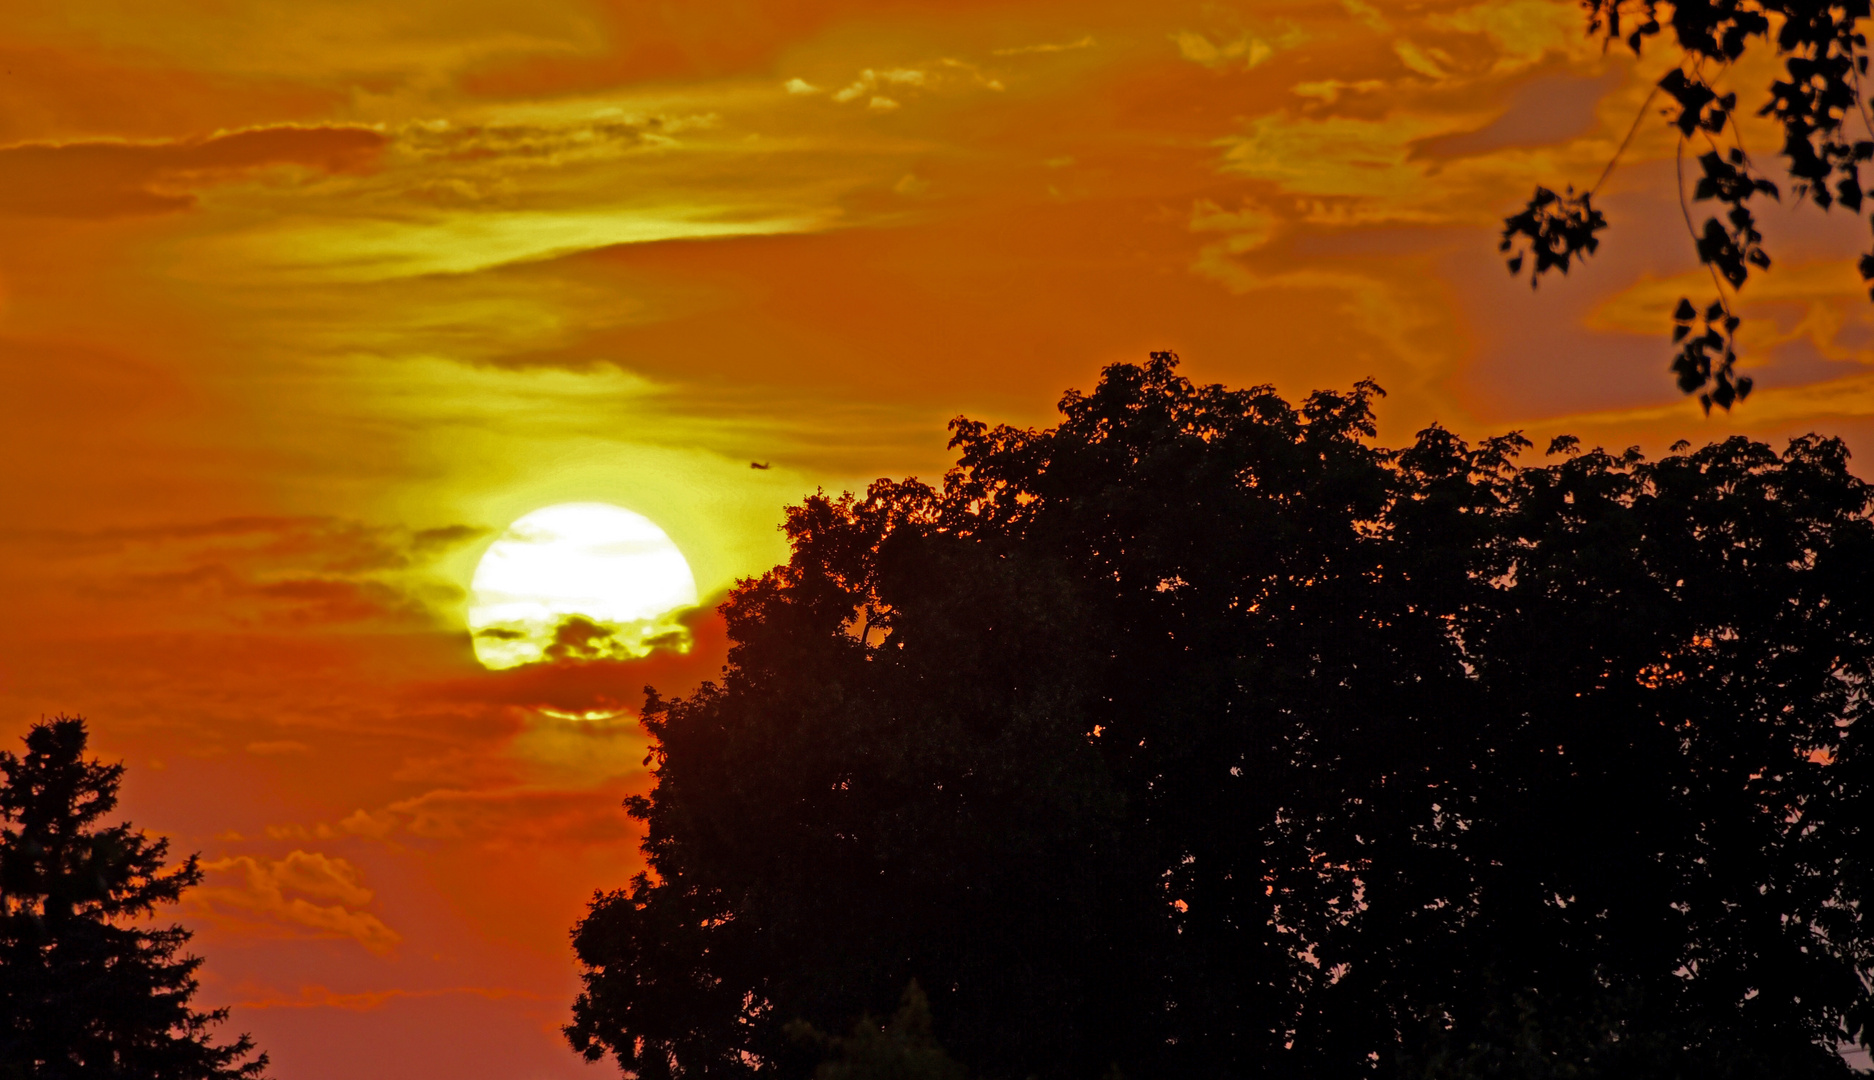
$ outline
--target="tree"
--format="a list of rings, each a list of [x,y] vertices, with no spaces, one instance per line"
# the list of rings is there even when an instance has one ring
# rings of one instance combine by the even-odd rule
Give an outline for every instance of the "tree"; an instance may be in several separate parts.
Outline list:
[[[721,684],[645,706],[657,786],[629,808],[647,824],[648,873],[595,901],[574,936],[586,979],[568,1033],[576,1047],[640,1077],[807,1076],[815,1065],[784,1037],[791,1022],[840,1031],[914,978],[931,993],[935,1037],[975,1076],[1029,1076],[1510,1077],[1845,1076],[1835,1043],[1867,1037],[1874,977],[1874,800],[1864,715],[1874,681],[1874,502],[1837,441],[1807,436],[1781,452],[1740,438],[1652,461],[1555,440],[1547,465],[1519,464],[1528,443],[1515,433],[1472,445],[1435,426],[1398,452],[1373,445],[1372,383],[1290,404],[1269,389],[1194,386],[1163,355],[1106,369],[1096,390],[1064,397],[1060,424],[1042,431],[953,422],[958,462],[940,487],[880,480],[863,497],[818,495],[789,511],[790,562],[738,588],[724,608],[735,643]]]
[[[1869,0],[1691,0],[1667,6],[1680,64],[1662,78],[1634,121],[1635,132],[1663,94],[1668,104],[1668,124],[1677,132],[1678,194],[1697,259],[1710,271],[1714,299],[1700,305],[1682,297],[1673,315],[1673,342],[1679,347],[1671,367],[1681,391],[1697,394],[1707,412],[1714,403],[1727,410],[1750,393],[1752,381],[1735,373],[1735,293],[1755,271],[1772,266],[1749,203],[1759,196],[1781,199],[1779,185],[1767,178],[1746,148],[1737,123],[1738,96],[1721,83],[1749,50],[1769,48],[1781,63],[1786,77],[1772,81],[1756,114],[1771,117],[1780,128],[1791,195],[1827,210],[1838,205],[1858,215],[1866,197],[1860,167],[1874,157],[1874,123],[1860,82],[1868,67],[1863,21],[1869,17]],[[1593,187],[1577,195],[1572,187],[1561,194],[1540,185],[1524,210],[1506,219],[1501,244],[1513,275],[1532,257],[1531,285],[1550,269],[1567,272],[1572,261],[1595,252],[1606,220],[1591,200],[1618,160],[1618,152]],[[1590,32],[1609,46],[1622,41],[1636,54],[1664,30],[1658,0],[1584,0]],[[1713,201],[1723,211],[1694,228],[1684,176],[1688,147],[1700,170],[1690,201]],[[1874,298],[1874,252],[1857,265]],[[1857,120],[1866,139],[1851,134]]]
[[[149,838],[126,823],[106,827],[99,822],[115,809],[123,768],[83,757],[88,735],[82,719],[61,717],[32,726],[23,757],[0,751],[0,1017],[0,1077],[40,1080],[251,1080],[265,1075],[266,1054],[248,1060],[254,1045],[246,1035],[224,1045],[211,1042],[210,1029],[228,1016],[226,1008],[203,1013],[190,1008],[201,958],[177,955],[191,935],[179,926],[144,930],[135,924],[202,879],[196,856],[166,867],[167,840]]]
[[[790,1020],[842,1031],[916,978],[939,997],[943,1045],[964,1057],[1041,1065],[1064,1047],[1096,1047],[1131,1030],[1130,1017],[1148,1009],[1152,986],[1125,981],[1171,930],[1157,918],[1152,864],[1082,723],[1093,640],[1067,581],[1011,551],[999,551],[932,532],[939,506],[929,488],[910,482],[875,485],[868,500],[814,498],[788,516],[795,561],[738,590],[723,609],[736,640],[726,681],[680,701],[649,696],[642,722],[659,740],[659,795],[629,804],[651,827],[645,850],[658,879],[597,898],[574,943],[591,968],[569,1035],[590,1060],[609,1053],[644,1078],[739,1070],[749,1054],[809,1073],[815,1059],[785,1033]]]
[[[883,1023],[866,1014],[855,1024],[849,1037],[830,1037],[802,1022],[791,1026],[789,1031],[799,1040],[826,1052],[826,1057],[813,1073],[814,1080],[967,1080],[967,1072],[945,1052],[933,1036],[933,1023],[927,997],[914,980],[906,989],[897,1012]]]

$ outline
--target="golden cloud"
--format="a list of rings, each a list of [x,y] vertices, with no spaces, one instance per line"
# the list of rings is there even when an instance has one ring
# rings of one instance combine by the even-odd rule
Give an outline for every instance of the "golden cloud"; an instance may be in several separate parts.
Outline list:
[[[415,700],[510,705],[572,714],[632,711],[642,700],[645,685],[654,685],[667,694],[685,694],[705,679],[717,678],[728,652],[727,626],[712,601],[682,614],[678,620],[688,634],[689,650],[657,649],[642,657],[627,659],[573,659],[474,673],[457,679],[411,686],[409,696]]]
[[[1072,41],[1056,43],[1045,42],[1029,45],[1000,48],[992,50],[994,56],[1008,56],[1058,53],[1086,49],[1096,47],[1097,43],[1092,35],[1088,34]]]
[[[719,127],[722,117],[714,112],[683,115],[634,115],[614,107],[596,110],[593,116],[558,123],[524,122],[453,123],[445,120],[408,124],[398,132],[397,147],[399,153],[416,157],[464,163],[493,160],[530,161],[556,166],[582,161],[611,159],[633,150],[667,148],[683,133]]]
[[[373,900],[373,893],[362,885],[357,869],[344,859],[296,849],[279,861],[242,855],[201,864],[210,875],[208,883],[188,893],[189,902],[221,922],[246,923],[258,918],[299,931],[311,931],[315,936],[353,939],[373,953],[387,952],[402,938],[375,916],[361,910]]]
[[[378,840],[400,838],[427,841],[470,841],[489,849],[524,849],[543,844],[615,844],[629,840],[635,834],[620,805],[625,791],[613,785],[595,790],[566,790],[526,787],[486,790],[437,789],[374,811],[360,810],[336,823],[338,832]]]
[[[67,589],[102,600],[141,600],[156,604],[176,619],[239,626],[262,622],[309,626],[370,622],[410,626],[433,622],[433,610],[459,599],[459,588],[435,577],[430,571],[435,561],[488,532],[484,527],[458,524],[427,528],[375,525],[333,517],[249,516],[194,522],[88,530],[18,529],[0,532],[0,550],[10,550],[60,576]]]
[[[387,140],[380,130],[354,126],[286,126],[255,128],[196,139],[142,143],[115,141],[23,144],[0,149],[0,215],[103,218],[182,211],[195,204],[194,188],[230,179],[255,169],[293,164],[329,173],[358,172],[372,168]]]

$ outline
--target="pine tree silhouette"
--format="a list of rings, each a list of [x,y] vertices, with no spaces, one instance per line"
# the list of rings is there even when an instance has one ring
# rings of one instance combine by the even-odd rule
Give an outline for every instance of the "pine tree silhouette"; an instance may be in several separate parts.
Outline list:
[[[180,926],[144,930],[135,924],[202,879],[196,855],[166,869],[167,840],[148,838],[126,822],[104,827],[99,820],[115,809],[124,768],[84,757],[88,734],[82,719],[61,716],[32,726],[23,757],[0,751],[0,1015],[0,1080],[213,1080],[263,1077],[268,1062],[246,1035],[224,1045],[212,1042],[210,1029],[227,1018],[227,1009],[199,1012],[190,1007],[202,958],[178,954],[192,935]]]

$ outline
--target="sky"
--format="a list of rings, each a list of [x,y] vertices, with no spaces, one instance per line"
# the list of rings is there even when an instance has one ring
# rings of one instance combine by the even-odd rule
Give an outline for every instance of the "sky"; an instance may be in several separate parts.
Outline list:
[[[1617,448],[1824,431],[1874,455],[1874,312],[1852,267],[1866,226],[1813,208],[1770,208],[1763,228],[1777,267],[1743,290],[1743,367],[1759,388],[1737,411],[1706,416],[1670,383],[1667,312],[1680,295],[1709,298],[1674,195],[1674,146],[1652,116],[1596,194],[1611,224],[1592,262],[1535,290],[1505,271],[1495,234],[1537,184],[1594,186],[1669,59],[1600,49],[1568,0],[1269,0],[1265,2],[608,0],[9,0],[0,33],[0,589],[0,737],[9,742],[42,715],[87,716],[98,754],[127,763],[124,815],[201,858],[207,876],[178,912],[206,961],[200,997],[269,1049],[281,1080],[552,1080],[613,1074],[577,1060],[558,1036],[579,981],[566,936],[594,890],[622,887],[642,865],[622,798],[647,789],[646,742],[629,713],[646,683],[679,694],[718,670],[726,644],[713,601],[787,555],[777,527],[787,502],[883,476],[941,476],[951,416],[1045,425],[1063,389],[1093,385],[1101,366],[1173,349],[1192,378],[1304,394],[1373,376],[1384,388],[1380,439],[1396,446],[1433,421],[1473,438],[1515,429]],[[483,669],[465,626],[476,561],[516,517],[563,502],[609,502],[651,519],[686,556],[705,606],[685,617],[694,648],[628,660]],[[1747,104],[1768,73],[1747,61],[1731,74]]]

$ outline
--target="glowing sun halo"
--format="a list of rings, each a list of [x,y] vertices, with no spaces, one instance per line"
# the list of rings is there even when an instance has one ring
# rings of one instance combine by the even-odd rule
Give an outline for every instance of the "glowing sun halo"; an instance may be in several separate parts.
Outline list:
[[[468,620],[478,660],[492,670],[551,659],[627,658],[644,655],[659,644],[687,651],[688,636],[673,615],[698,603],[695,581],[686,559],[664,531],[644,516],[604,503],[568,503],[535,510],[512,523],[483,556],[472,579]]]

